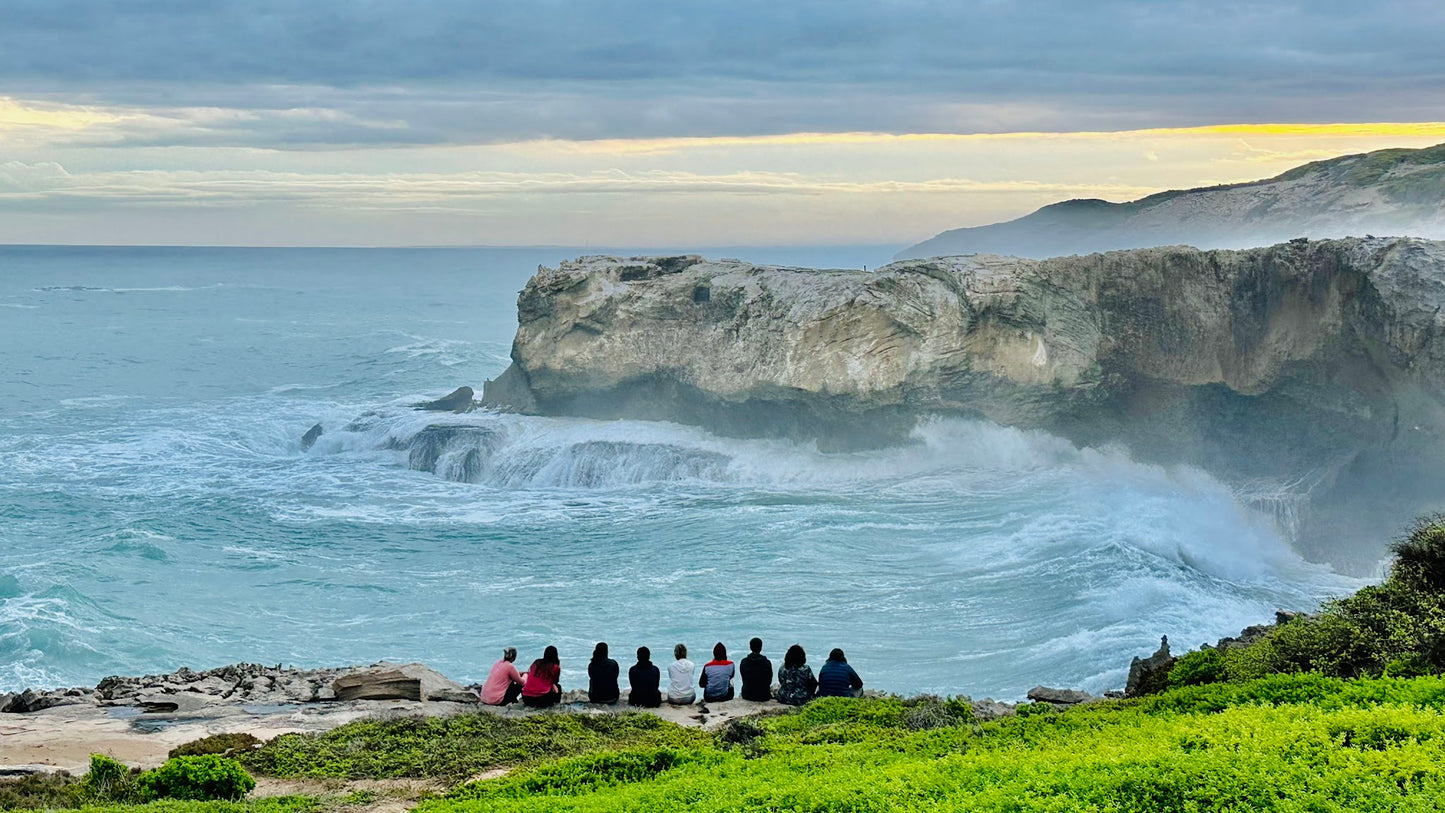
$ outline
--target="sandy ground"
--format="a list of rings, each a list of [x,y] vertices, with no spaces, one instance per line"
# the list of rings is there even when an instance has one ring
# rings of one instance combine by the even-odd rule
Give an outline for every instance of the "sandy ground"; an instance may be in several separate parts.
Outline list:
[[[612,714],[628,711],[645,711],[684,726],[713,728],[737,718],[786,707],[779,704],[736,700],[718,704],[664,707],[654,710],[636,709],[623,704],[604,706],[576,703],[541,712],[516,706],[500,709],[473,704],[405,701],[320,702],[302,705],[260,707],[218,702],[186,713],[144,713],[131,706],[69,705],[26,714],[0,714],[0,774],[60,770],[81,773],[87,768],[91,753],[104,753],[132,766],[148,768],[164,763],[171,748],[212,734],[246,732],[264,740],[289,732],[321,732],[361,718],[396,715],[445,715],[463,713],[491,713],[514,717],[555,713]]]

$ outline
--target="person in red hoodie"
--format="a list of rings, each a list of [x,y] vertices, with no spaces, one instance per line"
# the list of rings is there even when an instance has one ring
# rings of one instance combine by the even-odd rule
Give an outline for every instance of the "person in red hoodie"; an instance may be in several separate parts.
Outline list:
[[[547,646],[542,657],[534,662],[529,669],[521,694],[522,702],[529,707],[540,708],[549,707],[558,703],[561,697],[559,656],[555,646]]]
[[[724,702],[734,699],[734,691],[732,680],[736,671],[733,662],[727,659],[727,652],[724,644],[718,642],[713,649],[714,659],[703,667],[698,686],[704,689],[703,696],[704,702]]]

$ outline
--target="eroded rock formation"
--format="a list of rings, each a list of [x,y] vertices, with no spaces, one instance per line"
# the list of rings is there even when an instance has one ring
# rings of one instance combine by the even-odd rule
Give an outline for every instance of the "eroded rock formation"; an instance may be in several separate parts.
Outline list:
[[[518,299],[519,326],[508,371],[485,388],[484,404],[526,413],[662,419],[702,425],[724,434],[810,438],[829,450],[873,446],[904,440],[920,414],[976,415],[1006,425],[1045,429],[1085,444],[1122,442],[1143,459],[1198,464],[1233,481],[1304,483],[1318,509],[1364,493],[1380,508],[1367,519],[1354,510],[1337,512],[1329,532],[1350,535],[1339,523],[1367,522],[1369,535],[1380,539],[1379,515],[1395,522],[1442,497],[1438,464],[1445,427],[1445,245],[1420,239],[1368,239],[1291,243],[1243,251],[1203,251],[1173,246],[1039,261],[983,255],[897,262],[871,273],[759,266],[694,257],[631,258],[587,257],[537,272]]]

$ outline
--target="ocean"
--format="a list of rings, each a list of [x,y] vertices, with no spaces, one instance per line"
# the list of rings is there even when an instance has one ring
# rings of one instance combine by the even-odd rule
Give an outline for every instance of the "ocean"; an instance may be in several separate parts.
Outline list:
[[[562,651],[564,688],[582,687],[592,644],[605,640],[625,668],[636,645],[663,656],[681,641],[703,658],[719,640],[740,655],[755,634],[774,658],[801,642],[815,666],[840,646],[871,689],[1018,699],[1033,685],[1121,689],[1131,656],[1151,653],[1165,633],[1178,651],[1361,586],[1294,555],[1274,518],[1250,510],[1244,498],[1198,469],[1138,464],[1119,449],[1078,448],[1057,437],[956,418],[923,422],[908,445],[868,453],[824,454],[809,444],[724,438],[678,424],[416,412],[411,405],[496,376],[507,366],[518,291],[537,267],[580,253],[575,249],[255,249],[0,247],[0,690],[93,684],[108,674],[145,674],[247,661],[308,667],[418,659],[463,682],[481,680],[504,646],[517,646],[525,663],[551,643]],[[409,466],[415,436],[433,424],[485,428],[487,439],[468,460],[443,459],[432,473]],[[886,249],[734,249],[708,253],[764,262],[856,268],[886,261]],[[299,440],[318,421],[326,432],[308,452]]]

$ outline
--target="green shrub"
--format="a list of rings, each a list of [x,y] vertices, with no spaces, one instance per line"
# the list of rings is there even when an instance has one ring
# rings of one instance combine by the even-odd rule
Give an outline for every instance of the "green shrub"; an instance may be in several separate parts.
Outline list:
[[[83,793],[88,800],[96,802],[130,803],[139,800],[143,795],[138,783],[135,771],[111,757],[101,754],[91,754],[89,771],[82,782]]]
[[[142,793],[147,799],[171,799],[200,801],[219,800],[238,801],[255,787],[255,781],[235,760],[212,754],[174,757],[158,768],[141,775],[139,783]]]
[[[1225,679],[1226,674],[1223,656],[1215,648],[1206,648],[1196,651],[1190,652],[1177,659],[1169,674],[1168,682],[1170,688],[1177,688],[1214,683]]]
[[[1404,583],[1433,591],[1445,590],[1445,515],[1437,515],[1419,518],[1410,532],[1403,538],[1390,546],[1394,558],[1390,576]]]
[[[234,756],[256,750],[263,745],[262,741],[249,733],[224,733],[209,736],[186,743],[170,751],[167,758],[213,754],[225,756]]]
[[[47,809],[76,807],[85,801],[83,781],[63,772],[31,774],[14,777],[0,778],[0,810],[33,809]]]

